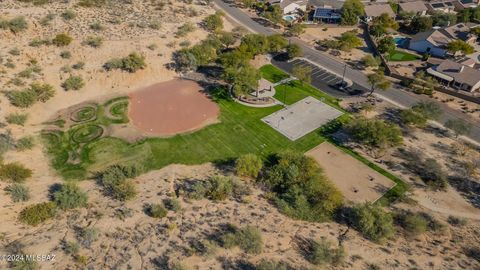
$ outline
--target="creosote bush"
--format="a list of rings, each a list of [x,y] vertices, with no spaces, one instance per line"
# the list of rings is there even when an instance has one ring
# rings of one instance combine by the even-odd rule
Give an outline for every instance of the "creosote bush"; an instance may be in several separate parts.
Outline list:
[[[62,88],[67,91],[72,90],[79,90],[85,86],[85,83],[82,77],[80,76],[73,75],[66,79],[62,84]]]
[[[143,168],[141,166],[137,165],[124,166],[120,165],[112,165],[102,172],[98,174],[98,181],[100,185],[104,188],[104,193],[109,196],[117,200],[124,201],[132,199],[136,196],[137,192],[134,183],[128,178],[133,178],[139,175],[143,172]]]
[[[68,46],[73,40],[73,38],[67,34],[65,33],[60,33],[59,35],[58,33],[52,41],[52,44],[57,45],[55,46],[61,47]]]
[[[7,30],[7,29],[16,34],[25,30],[28,28],[28,24],[23,16],[17,16],[17,17],[7,20],[0,18],[0,29],[4,29]]]
[[[262,250],[263,246],[263,242],[261,232],[257,228],[250,226],[246,226],[242,228],[239,228],[231,224],[227,224],[226,232],[221,236],[221,243],[223,247],[228,248],[232,248],[236,245],[247,253],[254,254],[259,254]]]
[[[54,217],[56,212],[56,207],[55,203],[51,202],[44,202],[29,206],[25,208],[20,212],[19,219],[22,222],[29,225],[36,226],[45,221],[49,219]]]
[[[10,185],[5,188],[6,193],[9,194],[13,202],[19,202],[28,201],[30,198],[30,193],[28,187],[18,183],[13,183],[15,184]]]
[[[345,256],[345,252],[342,246],[333,249],[331,242],[323,238],[319,242],[315,241],[309,241],[307,249],[307,259],[312,263],[316,265],[338,265],[344,261]]]
[[[375,242],[382,242],[393,236],[395,230],[393,226],[393,218],[391,214],[383,210],[379,205],[375,205],[368,203],[356,206],[353,210],[353,217],[351,218],[353,227],[361,233],[362,233],[364,237]]]
[[[157,218],[161,218],[166,217],[166,216],[168,212],[161,204],[151,204],[147,206],[146,212],[150,217]]]
[[[12,124],[14,124],[22,126],[24,125],[28,117],[28,114],[24,113],[12,113],[8,115],[7,114],[6,119],[7,123]]]
[[[132,73],[134,73],[137,71],[146,67],[145,58],[141,55],[135,52],[130,54],[129,55],[129,56],[122,58],[115,58],[108,61],[108,62],[104,64],[104,68],[108,71],[116,69],[118,69]]]
[[[55,95],[55,91],[52,85],[46,84],[36,83],[32,83],[29,88],[21,90],[15,90],[7,92],[6,95],[12,105],[18,107],[23,108],[27,108],[31,106],[38,101],[45,102]]]
[[[212,200],[220,201],[232,197],[238,200],[247,195],[251,194],[251,190],[249,186],[237,179],[232,178],[218,175],[212,177],[205,181],[196,181],[193,185],[189,187],[185,187],[188,198],[193,199],[201,199],[206,198]]]
[[[89,36],[82,42],[82,46],[83,45],[89,46],[93,48],[98,48],[102,46],[103,42],[103,38],[96,36]]]
[[[32,171],[30,169],[26,168],[21,164],[20,163],[12,162],[14,163],[9,163],[0,165],[0,179],[9,181],[17,183],[21,183],[23,182],[32,175]]]
[[[53,194],[53,200],[59,208],[64,210],[77,208],[82,207],[86,207],[88,198],[87,194],[81,190],[75,182],[68,182],[63,184],[60,189]]]
[[[235,166],[236,174],[239,176],[245,177],[258,178],[257,177],[263,166],[263,161],[257,156],[253,154],[248,154],[240,156],[237,160],[236,159]]]
[[[30,136],[25,136],[27,137],[23,137],[16,141],[15,145],[15,149],[18,151],[23,151],[32,149],[34,145],[34,138]]]

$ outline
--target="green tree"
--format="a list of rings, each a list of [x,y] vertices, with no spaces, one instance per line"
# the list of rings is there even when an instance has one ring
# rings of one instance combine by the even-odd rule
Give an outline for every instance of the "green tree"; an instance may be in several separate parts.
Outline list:
[[[372,54],[368,54],[363,57],[362,56],[361,60],[360,60],[362,64],[366,67],[378,67],[380,64],[380,59],[371,55]]]
[[[287,51],[288,58],[292,59],[296,57],[300,57],[303,56],[303,51],[299,45],[295,44],[289,44],[286,49]]]
[[[363,44],[362,40],[358,37],[356,32],[354,31],[348,31],[343,33],[342,33],[339,39],[340,45],[340,50],[348,52],[352,50],[350,49],[356,48],[362,45]]]
[[[225,68],[223,77],[227,83],[231,84],[233,92],[236,96],[242,96],[250,93],[258,88],[258,81],[261,77],[260,72],[249,64],[248,64],[237,67],[229,67]]]
[[[417,16],[413,18],[411,23],[410,24],[409,30],[415,33],[422,32],[432,29],[433,23],[433,21],[431,17],[421,16]]]
[[[475,52],[474,47],[462,40],[454,40],[447,44],[447,51],[453,54],[455,54],[458,52],[460,52],[465,55],[474,53]]]
[[[292,69],[292,75],[298,79],[301,83],[302,85],[305,83],[309,84],[310,83],[311,83],[312,68],[310,66],[294,65],[294,67]]]
[[[376,89],[384,90],[382,91],[388,90],[391,86],[391,81],[387,80],[382,69],[378,68],[374,73],[370,74],[367,76],[368,82],[369,83],[371,87],[371,91],[369,94],[371,96]]]
[[[393,219],[390,213],[384,211],[378,204],[373,204],[368,203],[354,207],[353,227],[361,233],[366,238],[372,241],[376,242],[381,243],[393,236],[395,231],[393,224]]]
[[[210,31],[216,32],[222,30],[223,28],[223,21],[221,13],[217,13],[207,16],[204,20],[204,24],[206,29]]]
[[[269,46],[269,51],[273,53],[275,53],[280,52],[286,48],[288,44],[288,40],[283,37],[283,36],[279,34],[274,34],[276,35],[271,35],[267,37]]]
[[[341,12],[341,24],[344,25],[354,25],[358,23],[358,18],[359,16],[363,16],[365,12],[363,3],[359,0],[346,0],[343,5]]]
[[[395,42],[392,36],[388,35],[389,36],[385,36],[378,41],[377,48],[378,52],[383,54],[388,53],[389,53],[395,50],[396,47]]]
[[[283,21],[283,12],[279,5],[271,5],[263,12],[263,16],[270,21],[275,24],[281,24]]]
[[[404,125],[410,126],[423,127],[425,126],[427,122],[427,118],[421,114],[412,109],[407,109],[401,111],[399,116],[401,121]]]
[[[356,141],[373,149],[382,151],[389,148],[401,145],[403,141],[402,133],[400,129],[396,124],[384,121],[383,120],[371,119],[361,117],[353,120],[346,125],[346,129]]]
[[[462,119],[456,118],[458,119],[450,119],[445,123],[445,127],[453,131],[456,137],[469,134],[472,128],[472,124]]]
[[[456,24],[457,20],[457,18],[455,14],[438,11],[439,12],[435,12],[431,15],[432,21],[432,25],[434,26],[445,27],[447,26]]]
[[[343,198],[340,192],[336,188],[325,176],[323,171],[315,160],[300,153],[290,152],[278,154],[275,164],[267,169],[263,178],[259,180],[275,194],[274,201],[280,211],[289,216],[295,218],[309,221],[322,222],[331,218],[334,213],[343,203]]]
[[[258,175],[263,166],[263,162],[260,157],[254,154],[246,154],[241,156],[236,160],[235,165],[235,170],[237,175],[239,176],[246,177],[257,178]]]
[[[457,21],[465,23],[465,22],[469,22],[472,20],[473,16],[473,9],[467,8],[465,9],[463,9],[457,12]]]
[[[241,43],[239,47],[240,50],[251,54],[253,56],[260,54],[263,54],[267,52],[269,48],[268,40],[266,36],[258,34],[247,34],[242,38]]]
[[[298,36],[304,33],[305,31],[305,25],[301,24],[292,24],[286,33],[292,36]]]
[[[64,210],[77,208],[82,207],[86,207],[88,198],[87,194],[80,189],[78,185],[74,182],[68,182],[63,184],[60,189],[53,194],[53,200],[59,208]]]

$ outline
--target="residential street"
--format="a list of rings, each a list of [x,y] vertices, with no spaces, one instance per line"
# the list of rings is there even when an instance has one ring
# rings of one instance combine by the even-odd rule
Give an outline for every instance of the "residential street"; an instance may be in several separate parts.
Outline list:
[[[338,74],[343,74],[345,64],[335,59],[327,54],[312,48],[306,43],[296,38],[289,38],[289,40],[301,46],[303,50],[305,58],[329,71]],[[257,22],[241,10],[235,7],[234,2],[215,0],[215,4],[224,10],[232,18],[254,32],[267,35],[276,34],[276,31]],[[376,91],[376,95],[402,107],[409,107],[421,100],[436,101],[427,97],[428,96],[418,95],[399,89],[400,86],[395,85],[387,91]],[[461,112],[452,109],[440,102],[437,103],[443,108],[444,113],[439,121],[442,124],[451,119],[460,118],[471,123],[473,126],[471,133],[468,137],[480,144],[480,119],[475,119]],[[352,81],[356,86],[363,87],[365,91],[370,88],[365,75],[360,71],[347,67],[345,76]],[[286,63],[280,64],[274,62],[278,67],[286,71],[292,70]],[[314,86],[325,84],[324,82],[317,82],[318,78],[312,77],[312,83]],[[341,97],[346,95],[340,92],[336,94],[331,91],[326,91],[330,94]]]

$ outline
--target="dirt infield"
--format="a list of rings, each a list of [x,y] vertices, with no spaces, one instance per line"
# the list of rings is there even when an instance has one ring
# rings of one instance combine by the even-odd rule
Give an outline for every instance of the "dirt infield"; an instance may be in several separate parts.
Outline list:
[[[325,142],[306,153],[307,155],[313,157],[320,165],[329,179],[337,186],[347,200],[358,203],[361,202],[372,202],[378,199],[396,184],[388,178],[377,172],[366,165],[327,142]]]
[[[202,91],[202,87],[193,81],[177,79],[153,85],[135,92],[129,95],[130,98],[129,117],[133,125],[147,134],[161,136],[171,136],[177,134],[195,130],[216,122],[219,114],[219,109],[216,103],[210,100]]]

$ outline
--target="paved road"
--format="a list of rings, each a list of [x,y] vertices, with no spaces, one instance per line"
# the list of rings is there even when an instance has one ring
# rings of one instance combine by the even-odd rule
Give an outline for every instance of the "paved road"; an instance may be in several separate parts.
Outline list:
[[[279,33],[269,27],[264,26],[261,19],[253,19],[235,6],[234,1],[224,0],[214,0],[215,4],[221,8],[235,20],[254,32],[267,35],[275,34]],[[342,74],[345,67],[345,64],[324,53],[310,47],[310,45],[297,38],[289,38],[290,42],[296,43],[302,47],[304,53],[304,57],[320,66],[337,74]],[[421,100],[433,101],[426,96],[418,95],[402,90],[397,86],[395,86],[386,91],[376,92],[377,95],[401,107],[409,107]],[[443,125],[447,120],[461,118],[471,123],[473,127],[471,132],[468,137],[480,144],[480,121],[450,108],[443,103],[437,102],[445,112],[439,120]],[[361,88],[365,89],[369,89],[370,87],[367,81],[367,77],[360,71],[347,67],[345,76]],[[291,69],[287,64],[283,64],[273,63],[278,65],[278,67],[287,71]],[[327,91],[331,94],[341,97],[342,93]],[[311,83],[315,86],[320,85],[323,83],[316,80]]]

